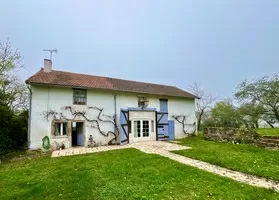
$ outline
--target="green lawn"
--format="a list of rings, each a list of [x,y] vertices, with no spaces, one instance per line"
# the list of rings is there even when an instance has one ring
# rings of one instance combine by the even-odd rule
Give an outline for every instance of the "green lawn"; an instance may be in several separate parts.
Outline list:
[[[0,165],[0,199],[107,199],[212,199],[279,199],[279,193],[269,190],[250,186],[191,167],[179,163],[157,155],[150,154],[146,154],[134,149],[121,150],[91,154],[56,158],[44,157],[5,164]]]
[[[255,130],[257,131],[256,132],[261,135],[277,136],[279,136],[279,128],[259,128]]]
[[[227,168],[246,173],[279,181],[279,151],[265,149],[245,144],[237,144],[216,142],[204,140],[201,136],[198,137],[194,137],[186,138],[179,140],[182,143],[180,144],[192,147],[192,149],[179,151],[175,151],[175,153],[188,157],[193,158],[204,161]]]

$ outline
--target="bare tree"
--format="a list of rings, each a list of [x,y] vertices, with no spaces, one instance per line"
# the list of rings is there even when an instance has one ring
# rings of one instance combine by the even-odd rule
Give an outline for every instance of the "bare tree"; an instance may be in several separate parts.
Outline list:
[[[196,100],[197,114],[197,126],[198,130],[199,130],[202,118],[207,110],[208,110],[216,99],[216,98],[212,96],[212,95],[205,92],[197,82],[195,82],[190,88],[191,92],[198,97],[200,98]]]
[[[187,135],[194,136],[195,134],[195,122],[191,123],[187,122],[188,121],[188,117],[189,116],[181,114],[183,115],[172,115],[172,116],[176,121],[182,125],[182,129],[183,133]],[[185,128],[187,127],[188,129]]]
[[[28,98],[28,94],[26,86],[23,84],[15,74],[15,71],[23,66],[21,63],[22,59],[20,54],[17,49],[15,50],[12,49],[9,39],[3,40],[5,41],[0,41],[0,103],[9,106],[14,112],[23,108],[27,108]]]

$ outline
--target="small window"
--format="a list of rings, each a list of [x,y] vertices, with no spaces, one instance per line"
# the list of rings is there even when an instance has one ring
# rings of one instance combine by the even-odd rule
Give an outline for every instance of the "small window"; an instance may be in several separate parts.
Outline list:
[[[55,123],[55,128],[54,135],[57,136],[63,136],[68,135],[67,127],[67,123],[66,122],[64,123]]]
[[[78,89],[74,89],[73,92],[73,104],[82,105],[86,105],[87,99],[87,92],[86,90]]]

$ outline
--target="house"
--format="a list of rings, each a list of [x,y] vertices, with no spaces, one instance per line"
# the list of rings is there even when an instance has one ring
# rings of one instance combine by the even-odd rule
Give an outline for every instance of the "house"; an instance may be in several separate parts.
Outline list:
[[[54,148],[63,146],[67,148],[78,146],[94,146],[112,144],[124,144],[141,141],[160,140],[172,139],[185,137],[190,133],[195,133],[196,129],[195,102],[196,96],[173,86],[154,84],[97,76],[52,70],[52,60],[44,59],[44,67],[26,81],[30,90],[29,129],[29,147],[32,149],[42,148],[42,139],[47,136],[50,141],[50,145]]]

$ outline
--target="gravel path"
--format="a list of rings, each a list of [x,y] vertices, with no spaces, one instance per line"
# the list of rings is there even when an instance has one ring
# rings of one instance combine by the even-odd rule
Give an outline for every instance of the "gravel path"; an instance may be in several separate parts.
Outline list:
[[[79,148],[74,148],[57,151],[52,152],[52,157],[67,156],[81,154],[90,153],[120,149],[131,148],[135,148],[143,152],[148,153],[152,153],[157,154],[187,165],[222,176],[230,178],[234,180],[248,184],[254,186],[267,188],[272,189],[279,192],[279,183],[254,176],[224,168],[201,161],[179,155],[169,152],[176,150],[191,149],[188,147],[173,143],[158,141],[151,141],[149,142],[142,142],[136,143],[120,146],[104,146],[92,148],[87,148],[83,147]]]

